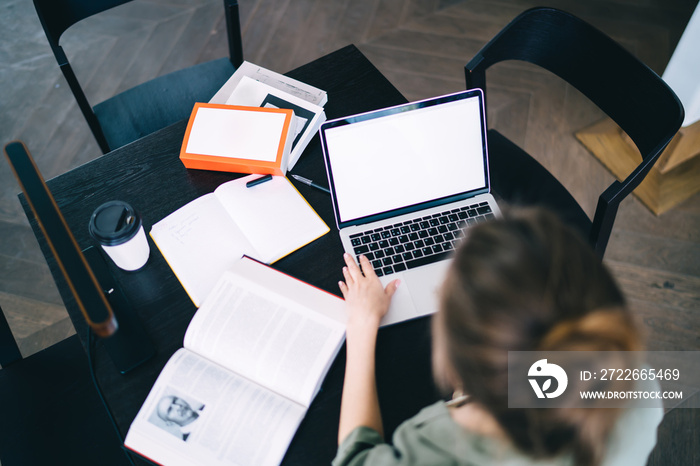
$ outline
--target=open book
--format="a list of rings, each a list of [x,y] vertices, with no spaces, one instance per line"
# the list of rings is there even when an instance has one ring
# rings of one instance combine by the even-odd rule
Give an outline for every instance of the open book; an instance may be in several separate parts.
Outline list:
[[[272,263],[327,233],[329,228],[295,188],[286,177],[275,176],[269,181],[247,188],[245,184],[261,175],[249,175],[220,185],[214,192],[200,197],[182,207],[153,225],[150,235],[195,305],[199,307],[224,272],[232,267],[244,254],[265,263]]]
[[[343,300],[250,259],[242,258],[218,283],[215,289],[195,315],[186,332],[183,348],[175,353],[162,371],[130,428],[125,441],[127,447],[157,463],[168,466],[202,465],[275,465],[280,463],[298,427],[344,340],[346,322]]]

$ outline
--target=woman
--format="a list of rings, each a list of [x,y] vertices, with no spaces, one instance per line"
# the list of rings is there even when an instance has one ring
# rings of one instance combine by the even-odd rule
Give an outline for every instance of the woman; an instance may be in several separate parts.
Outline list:
[[[433,371],[436,384],[448,393],[457,393],[452,402],[433,404],[400,426],[394,434],[392,446],[384,442],[375,379],[374,352],[379,325],[400,282],[396,280],[383,288],[367,259],[361,256],[359,267],[349,255],[345,255],[344,282],[339,283],[349,314],[347,329],[347,361],[339,430],[339,449],[334,464],[505,464],[598,465],[631,458],[632,451],[643,464],[654,443],[655,428],[659,421],[658,412],[631,412],[620,417],[620,409],[508,409],[507,351],[631,351],[640,349],[640,339],[622,295],[608,271],[586,243],[549,213],[538,210],[512,212],[507,217],[472,227],[458,249],[442,289],[440,310],[433,318]],[[633,430],[633,435],[619,433],[631,424],[653,425],[648,438]]]

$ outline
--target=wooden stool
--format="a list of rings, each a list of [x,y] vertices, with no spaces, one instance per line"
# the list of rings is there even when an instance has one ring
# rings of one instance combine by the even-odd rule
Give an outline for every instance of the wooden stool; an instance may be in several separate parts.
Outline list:
[[[700,120],[689,126],[681,128],[649,173],[633,193],[638,199],[656,215],[661,214],[685,200],[700,190]],[[576,133],[576,138],[620,180],[624,179],[639,163],[641,159],[639,152],[627,135],[611,120],[607,118]]]

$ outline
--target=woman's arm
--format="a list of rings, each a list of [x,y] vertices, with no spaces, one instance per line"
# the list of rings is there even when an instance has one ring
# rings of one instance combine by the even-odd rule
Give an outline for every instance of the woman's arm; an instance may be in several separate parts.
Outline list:
[[[345,254],[344,258],[347,265],[343,270],[345,281],[338,284],[346,301],[346,307],[349,314],[346,335],[347,359],[341,406],[338,440],[339,444],[356,428],[362,426],[371,428],[383,435],[383,429],[377,394],[375,374],[375,353],[377,334],[381,319],[386,313],[399,281],[394,280],[384,288],[375,273],[367,257],[361,256],[359,268],[350,254]]]

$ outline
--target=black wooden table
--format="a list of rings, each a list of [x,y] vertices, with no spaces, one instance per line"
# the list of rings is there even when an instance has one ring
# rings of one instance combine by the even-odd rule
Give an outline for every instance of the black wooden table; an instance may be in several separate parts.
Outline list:
[[[213,190],[222,183],[243,175],[185,169],[178,157],[186,125],[184,121],[154,133],[47,182],[81,249],[93,245],[87,228],[90,215],[97,206],[109,200],[123,200],[135,207],[141,215],[146,229],[186,203]],[[150,239],[151,256],[146,266],[138,272],[128,273],[111,266],[111,270],[156,346],[156,356],[125,375],[120,375],[99,341],[96,350],[97,377],[120,431],[125,434],[161,370],[172,354],[181,347],[185,331],[196,309],[158,250]],[[378,343],[377,360],[379,394],[387,435],[391,434],[398,424],[438,398],[432,383],[430,363],[429,319],[421,318],[381,330]],[[327,91],[329,98],[325,108],[328,119],[404,103],[407,99],[353,46],[349,46],[287,73],[292,77]],[[284,464],[327,465],[335,454],[337,431],[345,358],[344,348],[332,366],[320,392],[311,406],[286,455]],[[342,277],[342,247],[338,237],[329,197],[325,193],[295,182],[300,192],[331,228],[330,233],[274,264],[275,268],[339,296],[337,283]],[[87,327],[30,210],[23,204],[78,334],[85,344]],[[311,142],[292,172],[325,184],[327,176],[317,135]]]

